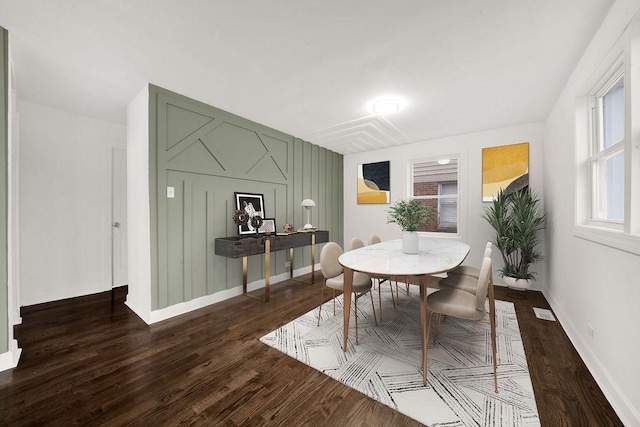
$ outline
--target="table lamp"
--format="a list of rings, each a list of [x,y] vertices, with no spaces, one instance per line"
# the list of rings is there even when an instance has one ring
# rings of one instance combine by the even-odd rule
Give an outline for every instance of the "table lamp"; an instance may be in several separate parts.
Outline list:
[[[301,202],[301,206],[304,207],[307,213],[307,222],[304,226],[303,228],[306,229],[312,229],[315,227],[311,225],[310,220],[310,212],[311,208],[316,206],[315,202],[313,200],[309,199],[305,199]]]

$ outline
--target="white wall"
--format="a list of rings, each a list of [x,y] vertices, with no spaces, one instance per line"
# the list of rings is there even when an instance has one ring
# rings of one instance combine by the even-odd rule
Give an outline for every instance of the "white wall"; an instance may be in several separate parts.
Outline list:
[[[106,291],[111,287],[111,147],[126,147],[126,129],[124,125],[111,123],[21,101],[18,106],[20,114],[20,161],[19,170],[20,254],[21,306]]]
[[[439,158],[449,155],[460,154],[460,178],[459,187],[461,216],[459,227],[461,240],[471,245],[471,251],[463,264],[479,266],[486,242],[493,239],[493,230],[481,216],[488,203],[482,203],[482,148],[529,142],[529,156],[530,186],[539,193],[540,198],[544,201],[542,167],[543,123],[534,123],[511,127],[484,131],[420,142],[387,149],[344,156],[344,197],[345,201],[344,228],[344,248],[354,236],[366,242],[370,234],[377,234],[384,240],[401,238],[401,230],[396,224],[387,224],[387,211],[390,205],[358,205],[356,182],[358,164],[390,160],[391,203],[409,197],[409,161],[430,158]],[[538,272],[537,280],[532,284],[532,289],[539,289],[546,280],[546,272],[544,263],[539,263],[532,270]],[[494,269],[502,268],[500,256],[494,256]],[[496,283],[501,283],[500,275],[495,273]]]
[[[145,86],[128,105],[127,112],[127,200],[128,232],[128,263],[129,285],[126,303],[137,315],[147,323],[151,323],[151,246],[149,184],[149,97],[148,85]]]
[[[19,280],[17,251],[18,245],[18,235],[17,231],[18,217],[17,201],[18,197],[17,176],[19,153],[19,134],[18,130],[19,117],[17,109],[17,97],[12,60],[11,46],[9,46],[8,63],[8,136],[7,152],[8,164],[8,201],[7,258],[8,264],[7,275],[8,283],[7,302],[8,352],[0,354],[0,372],[17,366],[22,350],[14,337],[14,325],[21,323],[19,308],[19,288],[17,284]]]
[[[544,293],[571,340],[625,425],[640,425],[640,365],[637,360],[640,353],[640,311],[637,306],[640,299],[640,256],[580,238],[574,235],[576,197],[575,192],[576,163],[575,156],[576,103],[584,93],[586,82],[591,81],[596,70],[600,68],[608,50],[612,47],[640,5],[638,0],[617,0],[588,48],[550,114],[546,123],[544,142],[545,199],[551,216],[547,232],[549,260],[548,264],[549,280]],[[594,328],[593,338],[587,332],[587,324]]]

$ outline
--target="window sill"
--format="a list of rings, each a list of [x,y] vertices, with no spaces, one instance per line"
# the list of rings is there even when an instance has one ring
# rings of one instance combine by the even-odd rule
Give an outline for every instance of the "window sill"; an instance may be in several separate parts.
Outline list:
[[[460,240],[462,240],[462,236],[458,233],[436,232],[438,231],[432,232],[418,231],[418,232],[420,236],[431,237]]]
[[[574,227],[573,235],[577,237],[627,252],[638,255],[640,255],[640,235],[627,234],[621,231],[614,230],[601,227],[582,225],[578,225]]]

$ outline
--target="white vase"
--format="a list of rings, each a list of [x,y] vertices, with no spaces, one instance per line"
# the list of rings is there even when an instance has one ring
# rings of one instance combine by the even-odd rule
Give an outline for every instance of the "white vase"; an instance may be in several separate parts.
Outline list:
[[[417,254],[419,251],[419,236],[417,232],[413,231],[403,231],[402,238],[403,236],[402,247],[403,253],[410,254]]]
[[[513,277],[507,276],[503,276],[503,280],[504,284],[508,286],[510,288],[518,290],[525,290],[529,288],[530,284],[530,280],[528,279],[517,279]]]

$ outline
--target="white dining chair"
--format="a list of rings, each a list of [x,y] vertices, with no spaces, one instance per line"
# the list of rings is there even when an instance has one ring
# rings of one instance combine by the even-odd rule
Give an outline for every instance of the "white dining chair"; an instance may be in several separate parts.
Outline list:
[[[495,392],[498,393],[497,370],[497,353],[496,332],[495,301],[491,258],[484,257],[479,276],[476,280],[476,292],[472,293],[457,289],[440,289],[427,296],[427,307],[428,315],[426,336],[427,342],[429,337],[429,331],[433,316],[437,315],[434,330],[433,342],[436,344],[442,317],[449,316],[470,320],[485,322],[486,312],[486,300],[489,296],[489,320],[491,333],[492,356]],[[424,368],[426,373],[426,360]]]
[[[336,242],[328,242],[322,249],[320,255],[320,261],[321,269],[324,279],[324,283],[322,287],[321,298],[318,317],[318,326],[320,325],[322,306],[324,302],[324,290],[325,286],[331,288],[333,292],[333,312],[335,316],[335,305],[336,291],[344,292],[344,281],[343,266],[339,263],[338,259],[343,252],[342,248]],[[374,321],[377,326],[375,307],[372,294],[372,280],[368,275],[358,272],[354,272],[353,277],[352,293],[354,294],[355,330],[356,344],[358,344],[358,299],[368,293],[371,299]],[[344,295],[344,298],[351,298],[351,296]]]

